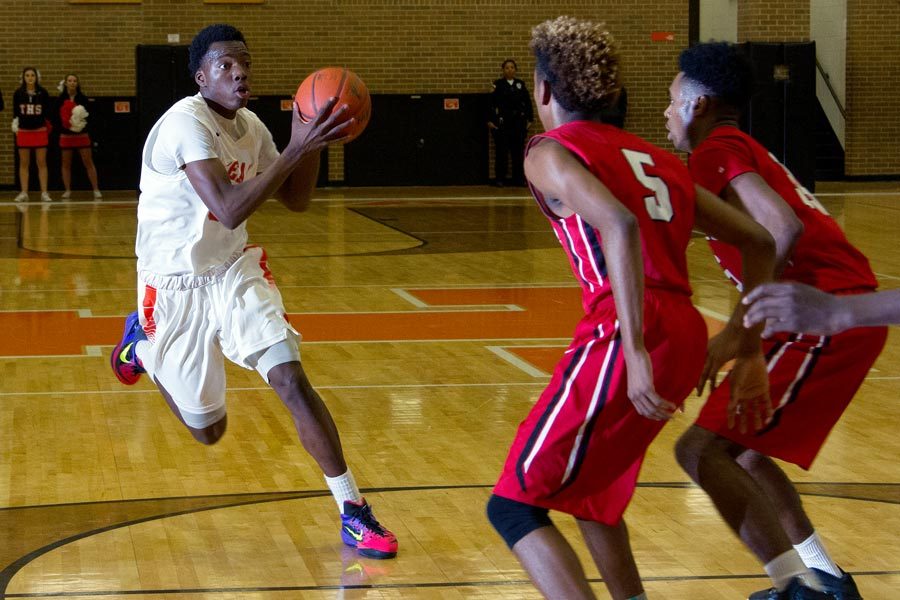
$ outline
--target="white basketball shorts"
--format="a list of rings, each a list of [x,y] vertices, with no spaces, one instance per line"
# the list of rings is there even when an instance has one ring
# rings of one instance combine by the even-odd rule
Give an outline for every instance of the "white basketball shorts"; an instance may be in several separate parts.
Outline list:
[[[230,265],[208,278],[166,278],[141,274],[138,283],[138,301],[140,320],[150,342],[150,356],[140,355],[151,377],[169,393],[189,427],[202,428],[219,421],[225,413],[225,358],[247,369],[257,368],[257,361],[264,350],[276,344],[290,348],[287,358],[299,361],[299,334],[287,320],[281,296],[268,269],[266,256],[262,247],[248,246]]]

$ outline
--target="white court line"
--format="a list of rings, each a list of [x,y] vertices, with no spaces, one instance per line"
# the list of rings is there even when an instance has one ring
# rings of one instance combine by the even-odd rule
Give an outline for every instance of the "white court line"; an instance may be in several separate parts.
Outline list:
[[[462,230],[458,231],[450,230],[411,230],[407,233],[418,235],[433,234],[492,234],[490,235],[507,234],[536,233],[546,233],[551,234],[554,232],[549,228],[535,230],[516,229],[504,230]]]
[[[530,376],[535,377],[547,378],[549,375],[543,371],[533,366],[529,363],[509,351],[504,347],[491,345],[485,347],[490,351],[495,354],[503,360],[516,367]]]
[[[399,296],[410,304],[418,308],[427,308],[429,305],[408,292],[404,289],[400,288],[390,288],[390,291],[394,293]]]
[[[313,202],[363,203],[370,203],[374,202],[385,203],[431,202],[456,201],[510,200],[529,201],[534,201],[530,195],[487,195],[483,196],[455,196],[437,197],[433,196],[423,197],[384,197],[340,198],[317,197],[312,199]],[[277,201],[270,198],[269,202]]]
[[[425,313],[480,312],[519,312],[525,310],[517,305],[489,304],[491,305],[426,305],[420,310],[413,311],[395,310],[374,310],[352,311],[305,311],[297,312],[288,310],[288,315],[300,317],[306,315],[349,315],[384,314],[415,315]]]
[[[857,192],[832,192],[822,193],[816,192],[813,196],[820,197],[830,197],[853,196],[895,196],[900,195],[900,190],[895,191],[881,191],[865,192],[861,191]]]
[[[406,203],[417,202],[436,203],[448,201],[532,201],[532,196],[524,195],[495,195],[473,196],[448,196],[444,197],[424,196],[405,197],[401,198],[391,196],[381,197],[341,198],[319,197],[313,198],[311,202],[324,203],[342,203],[346,204],[367,203]],[[138,203],[138,199],[123,199],[105,198],[101,200],[54,200],[51,204],[38,201],[28,202],[15,202],[11,200],[0,203],[2,205],[21,207],[39,207],[48,209],[52,207],[75,206],[105,205],[111,208],[125,204],[129,205]],[[265,202],[272,203],[279,201],[271,197]]]
[[[880,273],[875,272],[875,275],[880,278],[889,279],[900,280],[900,277],[897,276]]]
[[[536,289],[561,287],[562,288],[578,288],[579,286],[569,281],[563,282],[523,283],[464,283],[442,284],[416,284],[405,289],[498,289],[532,288]],[[382,284],[365,284],[351,285],[335,284],[325,285],[319,284],[285,285],[279,283],[277,287],[281,289],[345,289],[394,289]],[[44,293],[69,292],[74,290],[69,288],[50,288],[37,290],[17,288],[0,288],[0,292],[9,293],[19,292],[32,293],[39,292]],[[75,292],[134,292],[135,286],[122,288],[74,288]],[[5,311],[0,310],[0,312],[25,312],[16,310]],[[709,281],[723,281],[718,279]]]
[[[411,339],[361,340],[306,341],[300,341],[300,347],[312,345],[339,345],[356,344],[360,345],[367,344],[432,344],[437,343],[441,344],[454,343],[490,343],[495,344],[499,342],[546,342],[550,341],[571,342],[570,338],[509,338],[505,339],[491,338],[466,338],[462,339],[452,338],[444,339],[427,339],[423,340]],[[85,352],[81,354],[59,355],[20,355],[0,356],[0,361],[11,360],[57,358],[97,358],[96,349],[100,348],[100,356],[106,355],[105,348],[111,349],[115,345],[102,345],[100,346],[85,346]]]
[[[442,388],[506,387],[529,387],[546,385],[546,382],[521,382],[499,383],[492,382],[490,383],[459,383],[437,384],[384,384],[362,385],[314,385],[315,390],[397,389]],[[117,395],[144,394],[159,394],[158,389],[121,389],[123,390],[63,391],[21,392],[0,392],[0,397],[9,396],[38,396],[112,394]],[[251,387],[232,387],[226,388],[226,392],[260,391],[268,391],[273,389],[268,386],[255,386]]]
[[[89,308],[25,308],[21,309],[0,310],[0,312],[77,312],[79,317],[92,317],[94,316]],[[36,290],[25,290],[23,291],[33,292]],[[60,290],[58,291],[65,292],[72,290]],[[0,289],[0,291],[6,291],[1,289]]]
[[[696,309],[702,314],[704,315],[718,320],[727,323],[730,317],[716,311],[697,305],[695,305]]]
[[[530,387],[547,385],[547,381],[537,381],[535,382],[514,382],[504,383],[500,382],[478,383],[419,384],[383,384],[361,385],[314,385],[315,389],[320,390],[415,389],[460,388],[495,387]],[[75,396],[94,395],[108,395],[159,394],[158,389],[122,389],[116,390],[41,391],[37,392],[18,392],[4,391],[0,392],[0,397],[19,396],[33,397],[38,396],[54,396],[71,395]],[[226,392],[270,391],[272,388],[268,386],[254,386],[252,387],[232,387],[226,388]],[[866,377],[866,380],[900,380],[900,376],[884,376],[882,377]]]
[[[473,304],[431,305],[417,298],[402,288],[390,288],[390,290],[418,309],[414,314],[418,314],[422,312],[434,313],[471,312],[481,311],[486,312],[522,312],[526,309],[514,304],[491,304],[485,305]],[[306,314],[320,314],[318,313],[303,313]],[[384,311],[387,312],[399,312],[397,311]]]

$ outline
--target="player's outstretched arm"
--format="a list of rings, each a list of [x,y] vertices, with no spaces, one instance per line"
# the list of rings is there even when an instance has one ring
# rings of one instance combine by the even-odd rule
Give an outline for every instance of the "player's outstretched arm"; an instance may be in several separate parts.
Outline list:
[[[615,301],[628,377],[628,396],[639,414],[654,420],[671,419],[677,407],[658,395],[654,387],[652,365],[643,341],[643,307],[644,277],[639,230],[636,217],[592,174],[570,153],[556,142],[545,140],[530,150],[525,163],[525,169],[528,179],[546,198],[559,200],[568,210],[576,213],[600,232],[608,277]]]
[[[706,363],[698,385],[700,394],[708,381],[714,387],[717,373],[725,363],[733,357],[736,361],[733,370],[729,411],[729,426],[734,426],[736,420],[741,430],[745,432],[749,419],[757,430],[771,417],[772,411],[769,397],[766,367],[761,351],[761,325],[750,329],[742,327],[742,318],[746,307],[739,302],[735,307],[729,321],[724,330],[710,341]],[[744,292],[772,279],[776,259],[775,242],[766,229],[739,210],[720,200],[702,187],[696,186],[697,196],[695,225],[706,233],[738,249],[742,256]]]
[[[232,183],[219,159],[213,158],[187,163],[184,168],[187,176],[195,190],[210,211],[222,224],[231,229],[240,225],[264,202],[276,193],[295,171],[301,171],[301,178],[305,172],[301,166],[308,166],[312,161],[308,156],[317,154],[328,144],[346,137],[344,132],[350,122],[338,123],[346,107],[342,107],[329,115],[337,99],[331,99],[310,123],[301,123],[295,103],[292,125],[292,136],[288,145],[276,161],[260,174],[239,184]],[[297,192],[301,200],[305,194],[307,204],[315,186],[315,176],[305,183],[308,189]]]
[[[800,332],[818,335],[832,335],[854,327],[886,325],[900,323],[900,290],[891,290],[867,294],[836,296],[826,293],[804,284],[783,282],[763,285],[753,290],[743,299],[743,303],[749,306],[743,320],[745,327],[755,327],[765,323],[763,337],[779,332]]]

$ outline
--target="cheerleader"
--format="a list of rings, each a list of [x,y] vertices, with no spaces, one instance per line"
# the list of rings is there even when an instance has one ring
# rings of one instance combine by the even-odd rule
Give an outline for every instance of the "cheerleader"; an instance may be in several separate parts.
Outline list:
[[[89,180],[92,186],[94,198],[100,200],[102,196],[98,184],[97,172],[92,157],[92,144],[87,129],[87,121],[88,113],[86,109],[87,97],[82,93],[77,75],[69,73],[60,84],[60,120],[62,127],[59,140],[59,144],[61,151],[61,174],[65,190],[61,198],[68,200],[71,196],[71,170],[73,151],[77,150],[83,163]]]
[[[46,89],[41,86],[38,71],[33,67],[25,67],[22,72],[21,85],[15,92],[13,97],[14,109],[13,130],[16,134],[16,143],[19,159],[19,176],[21,191],[16,197],[15,202],[28,201],[28,191],[31,151],[35,156],[38,170],[42,201],[50,202],[51,198],[47,192],[48,174],[46,157],[49,140],[49,128],[48,114],[50,97]]]

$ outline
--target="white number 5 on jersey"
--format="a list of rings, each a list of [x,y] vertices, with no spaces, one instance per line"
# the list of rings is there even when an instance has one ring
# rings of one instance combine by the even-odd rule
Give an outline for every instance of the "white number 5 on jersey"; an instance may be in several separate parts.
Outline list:
[[[631,167],[635,176],[639,182],[647,188],[653,191],[652,195],[644,197],[645,205],[648,213],[653,220],[668,222],[672,220],[673,214],[668,187],[661,178],[646,173],[645,166],[656,166],[650,154],[622,148],[621,151]]]

